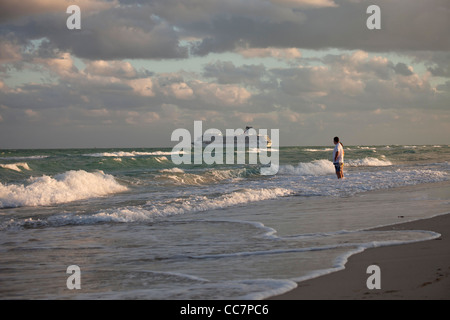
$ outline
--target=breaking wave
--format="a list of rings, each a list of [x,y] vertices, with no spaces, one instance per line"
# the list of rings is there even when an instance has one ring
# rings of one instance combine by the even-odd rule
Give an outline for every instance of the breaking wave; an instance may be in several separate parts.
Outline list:
[[[290,165],[281,165],[279,170],[279,174],[292,175],[324,175],[332,173],[335,171],[334,166],[332,162],[328,160],[315,160],[315,161],[304,163],[300,163],[296,166]]]
[[[336,172],[334,166],[332,162],[328,160],[323,159],[321,160],[316,160],[309,162],[300,163],[296,166],[292,165],[281,165],[280,167],[279,174],[290,175],[325,175]],[[363,166],[370,167],[387,166],[391,166],[392,162],[388,160],[381,160],[376,158],[368,157],[363,159],[355,159],[345,160],[345,166],[356,167]]]
[[[181,185],[187,184],[188,185],[200,185],[213,183],[217,183],[221,182],[225,180],[235,181],[255,175],[259,174],[259,170],[256,169],[246,168],[218,170],[206,170],[202,172],[191,172],[175,167],[176,168],[164,169],[158,171],[163,174],[159,176],[158,175],[158,179],[167,181],[174,184]]]
[[[354,167],[363,166],[391,166],[393,162],[386,160],[381,160],[376,158],[370,157],[368,157],[363,159],[347,160],[345,162],[346,165]]]
[[[20,220],[11,220],[4,223],[0,226],[0,230],[14,228],[53,227],[68,225],[82,225],[109,222],[127,223],[134,222],[150,222],[156,219],[176,215],[201,212],[210,210],[221,209],[233,206],[259,201],[273,199],[285,196],[292,194],[292,190],[281,188],[276,188],[268,189],[263,188],[259,189],[245,189],[239,190],[213,198],[205,196],[191,196],[187,198],[177,198],[166,201],[161,201],[154,203],[149,202],[142,206],[132,206],[107,210],[91,215],[67,214],[60,214],[48,217],[47,219],[31,218]]]
[[[32,177],[28,179],[28,184],[4,184],[0,183],[0,208],[30,206],[44,206],[103,196],[110,194],[126,191],[128,188],[118,183],[112,175],[105,174],[101,171],[91,173],[82,170],[70,171],[50,177],[45,175],[41,177]]]
[[[22,168],[23,169],[30,171],[31,169],[27,163],[26,162],[22,162],[20,163],[4,164],[0,164],[0,167],[6,169],[8,169],[19,172],[22,172]]]
[[[174,153],[170,151],[162,151],[146,152],[130,151],[132,152],[122,151],[118,151],[116,152],[105,152],[99,153],[83,154],[84,156],[97,157],[127,157],[148,156],[162,156],[171,155]]]
[[[209,198],[206,196],[192,196],[188,198],[178,198],[170,201],[170,203],[148,203],[144,206],[140,207],[132,207],[119,209],[115,209],[110,212],[101,212],[92,217],[103,222],[127,222],[146,221],[156,219],[154,218],[188,213],[192,213],[225,208],[237,205],[253,202],[272,199],[292,194],[293,191],[285,188],[276,188],[268,189],[262,188],[260,189],[244,189],[225,194],[215,198]]]

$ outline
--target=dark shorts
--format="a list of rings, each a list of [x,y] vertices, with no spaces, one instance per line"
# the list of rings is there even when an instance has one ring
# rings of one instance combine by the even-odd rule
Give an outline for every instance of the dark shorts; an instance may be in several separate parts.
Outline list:
[[[336,172],[336,173],[340,173],[343,169],[344,164],[342,163],[334,163],[335,168]]]

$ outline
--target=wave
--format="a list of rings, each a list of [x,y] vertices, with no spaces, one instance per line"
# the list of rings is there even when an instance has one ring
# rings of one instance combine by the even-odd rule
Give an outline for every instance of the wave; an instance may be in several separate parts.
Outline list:
[[[154,158],[157,162],[162,163],[160,162],[168,161],[168,158],[164,156],[159,156],[161,157],[156,157]]]
[[[328,160],[322,160],[315,160],[311,162],[305,163],[300,163],[296,166],[290,165],[281,165],[279,169],[279,174],[292,175],[326,175],[335,172],[334,166],[332,162]]]
[[[290,195],[294,192],[288,189],[280,188],[266,189],[262,188],[260,189],[245,189],[239,190],[213,198],[209,198],[206,196],[191,196],[187,198],[178,198],[164,202],[164,201],[153,203],[149,202],[143,206],[133,206],[122,208],[116,208],[90,215],[64,214],[60,214],[49,217],[46,219],[36,219],[30,218],[22,220],[14,220],[6,221],[0,226],[0,230],[5,229],[12,229],[43,227],[55,227],[67,225],[86,225],[99,223],[112,222],[126,223],[135,222],[150,222],[156,219],[180,214],[193,213],[225,208],[257,201],[267,200]]]
[[[126,157],[147,156],[163,156],[175,154],[173,152],[169,151],[163,151],[145,152],[141,152],[133,151],[129,152],[125,151],[118,151],[116,152],[107,152],[97,153],[87,154],[83,154],[83,156],[98,157],[115,157],[113,158]]]
[[[178,184],[185,185],[201,185],[221,182],[225,180],[235,181],[255,175],[259,174],[259,170],[255,169],[253,170],[250,168],[230,169],[226,170],[208,170],[200,173],[186,172],[182,169],[176,167],[169,169],[163,169],[159,171],[159,172],[164,174],[159,176],[158,175],[158,179],[164,180],[168,180],[173,183]]]
[[[110,194],[126,191],[128,188],[118,183],[112,175],[105,174],[101,171],[90,173],[82,170],[70,171],[50,177],[45,175],[41,177],[33,178],[28,178],[28,185],[19,185],[15,184],[5,185],[0,182],[0,208],[30,206],[43,206],[57,204],[103,196]]]
[[[332,162],[328,160],[323,159],[321,160],[315,160],[311,162],[300,163],[296,166],[290,165],[281,165],[279,170],[279,174],[286,175],[311,175],[315,176],[320,175],[327,175],[336,171]],[[368,157],[363,159],[357,159],[345,160],[345,165],[352,167],[367,166],[367,167],[378,166],[391,166],[392,162],[388,160],[381,160],[376,158]]]
[[[388,160],[382,160],[375,158],[371,157],[367,157],[363,159],[357,159],[347,160],[346,159],[345,164],[352,167],[365,166],[391,166],[392,162]]]
[[[0,160],[23,160],[32,159],[30,160],[39,159],[44,159],[50,157],[47,155],[37,155],[33,156],[22,156],[4,157],[0,157]]]
[[[157,217],[161,217],[219,209],[246,203],[272,199],[292,194],[292,190],[281,188],[266,189],[262,188],[260,189],[244,189],[226,194],[220,196],[216,198],[209,198],[206,196],[192,196],[188,198],[180,198],[173,200],[169,203],[157,203],[153,204],[149,202],[146,206],[116,209],[111,212],[101,212],[92,217],[104,222],[110,221],[117,222],[132,222],[152,220]]]
[[[335,150],[332,148],[316,149],[311,149],[307,148],[309,149],[304,149],[304,151],[313,152],[325,152],[331,151]]]
[[[356,147],[356,148],[364,150],[376,150],[376,147],[359,146]]]
[[[222,182],[226,180],[233,181],[237,181],[242,179],[251,177],[255,175],[259,175],[259,169],[245,168],[214,170],[197,171],[190,172],[176,167],[174,168],[158,170],[162,174],[157,176],[158,180],[172,183],[178,185],[202,185]]]
[[[8,169],[19,172],[22,172],[22,169],[23,169],[28,170],[30,171],[31,169],[28,165],[27,163],[23,162],[21,163],[4,164],[0,164],[0,167],[6,169]],[[23,168],[21,169],[19,167]]]
[[[175,167],[174,168],[168,169],[163,169],[158,172],[165,173],[184,173],[186,172],[182,169]]]

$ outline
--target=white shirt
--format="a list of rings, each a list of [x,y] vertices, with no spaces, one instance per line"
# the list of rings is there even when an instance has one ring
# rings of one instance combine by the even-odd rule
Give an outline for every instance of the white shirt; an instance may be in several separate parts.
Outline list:
[[[333,160],[332,158],[333,163],[343,163],[344,161],[344,153],[343,148],[341,144],[342,143],[337,143],[335,146],[333,153]],[[335,162],[336,153],[338,152],[338,156]]]

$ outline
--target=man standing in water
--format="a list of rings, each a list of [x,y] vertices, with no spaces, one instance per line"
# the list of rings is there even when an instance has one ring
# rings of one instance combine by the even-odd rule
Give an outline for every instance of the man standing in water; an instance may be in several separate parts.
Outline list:
[[[334,137],[334,141],[335,147],[333,153],[333,163],[335,167],[336,173],[338,179],[344,178],[343,172],[344,158],[344,153],[343,146],[340,142],[338,137]]]

